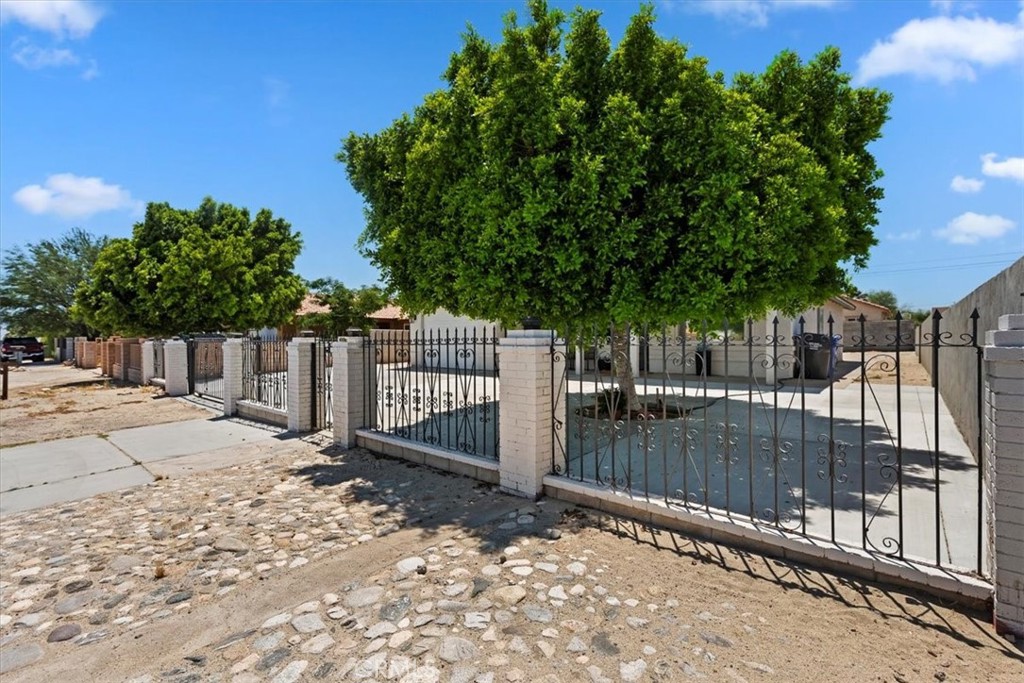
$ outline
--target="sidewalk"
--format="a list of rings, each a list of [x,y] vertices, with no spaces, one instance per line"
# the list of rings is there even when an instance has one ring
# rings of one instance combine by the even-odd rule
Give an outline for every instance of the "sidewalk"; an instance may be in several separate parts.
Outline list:
[[[250,454],[263,455],[268,447],[296,436],[275,429],[234,420],[215,418],[163,424],[120,430],[106,435],[48,441],[0,449],[0,516],[90,497],[99,494],[151,483],[158,478],[176,476],[185,472],[222,467],[233,462],[241,462]]]

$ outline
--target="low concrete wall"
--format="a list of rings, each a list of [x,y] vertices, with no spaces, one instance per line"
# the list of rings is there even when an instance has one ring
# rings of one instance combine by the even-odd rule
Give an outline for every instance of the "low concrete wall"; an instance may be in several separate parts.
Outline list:
[[[952,306],[941,312],[940,329],[943,343],[963,344],[964,335],[969,335],[972,330],[971,314],[976,308],[979,315],[977,345],[982,348],[986,331],[997,329],[999,316],[1021,312],[1024,301],[1021,294],[1024,289],[1024,256],[1013,264],[989,280]],[[938,390],[973,454],[978,457],[978,437],[980,429],[978,412],[978,382],[979,352],[972,348],[939,348]],[[933,321],[931,316],[922,323],[918,353],[921,363],[934,378],[932,338]]]
[[[865,321],[862,334],[861,323],[857,321],[846,322],[846,337],[843,342],[846,353],[860,351],[862,337],[864,344],[864,350],[870,351],[877,350],[896,350],[897,320],[885,320],[883,321]],[[904,320],[899,322],[899,349],[908,350],[916,346],[918,338],[918,325],[911,320]]]
[[[462,475],[495,485],[499,484],[500,479],[498,462],[432,447],[424,444],[393,437],[368,430],[357,430],[356,444],[375,452]]]
[[[279,410],[242,400],[236,403],[237,414],[242,417],[256,421],[263,422],[287,428],[288,424],[288,412],[285,410]]]
[[[989,609],[992,599],[992,586],[984,581],[971,576],[955,575],[933,567],[869,553],[860,548],[844,546],[784,532],[770,526],[761,526],[714,511],[690,511],[666,505],[663,500],[645,498],[549,474],[544,479],[544,494],[552,498],[600,510],[616,516],[630,518],[655,527],[677,530],[689,535],[774,557],[778,557],[848,575],[914,589],[979,610]]]

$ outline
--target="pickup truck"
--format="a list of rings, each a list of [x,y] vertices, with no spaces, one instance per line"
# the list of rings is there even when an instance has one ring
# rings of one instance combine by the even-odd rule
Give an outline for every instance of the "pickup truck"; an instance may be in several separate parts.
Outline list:
[[[5,360],[11,360],[15,359],[17,350],[21,352],[22,360],[29,360],[41,363],[44,359],[44,348],[37,338],[33,337],[5,337],[0,348],[0,359]]]

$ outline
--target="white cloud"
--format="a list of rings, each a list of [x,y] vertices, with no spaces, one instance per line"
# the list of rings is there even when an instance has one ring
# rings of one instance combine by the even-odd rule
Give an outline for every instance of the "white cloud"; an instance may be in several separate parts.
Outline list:
[[[993,177],[1014,179],[1020,182],[1024,182],[1024,157],[1008,157],[1001,161],[996,161],[996,153],[988,153],[981,156],[982,164],[982,173],[987,176]]]
[[[290,84],[282,79],[274,77],[266,77],[264,80],[264,88],[267,105],[272,109],[277,109],[283,107],[287,102],[290,91]]]
[[[26,38],[20,36],[12,45],[12,57],[15,62],[28,69],[35,70],[44,68],[70,66],[77,65],[80,61],[78,57],[72,50],[64,48],[43,48],[36,45]]]
[[[88,66],[81,76],[84,80],[88,81],[92,80],[100,75],[97,61],[94,59],[90,59]]]
[[[700,0],[694,3],[688,3],[684,6],[720,19],[724,19],[756,27],[763,27],[768,25],[770,15],[778,11],[811,7],[816,8],[825,8],[837,5],[839,0]]]
[[[998,215],[982,215],[971,212],[967,212],[951,220],[944,229],[935,231],[935,235],[954,244],[975,244],[983,240],[1000,238],[1015,227],[1015,222]]]
[[[951,181],[950,187],[954,192],[963,193],[977,193],[984,187],[984,181],[979,179],[965,177],[957,174]]]
[[[86,0],[4,0],[0,5],[0,23],[17,22],[34,29],[49,32],[59,39],[63,39],[67,35],[74,38],[80,38],[89,35],[103,15],[103,11],[95,4]]]
[[[922,232],[921,230],[912,230],[888,235],[888,239],[892,241],[912,241],[917,239],[921,236]]]
[[[875,43],[871,50],[858,60],[857,80],[863,83],[888,76],[908,74],[923,78],[932,78],[944,83],[960,80],[973,81],[976,77],[976,69],[1020,62],[1024,56],[1024,23],[1019,16],[1017,23],[1005,23],[981,16],[938,16],[911,20],[886,39]]]
[[[143,207],[143,203],[132,198],[129,192],[118,185],[105,184],[102,179],[97,177],[83,177],[68,173],[49,175],[43,186],[34,184],[23,187],[14,193],[13,198],[23,208],[31,214],[55,214],[64,218],[75,218],[86,217],[100,212],[126,209],[138,211]]]
[[[974,11],[977,7],[977,3],[972,0],[931,0],[931,6],[935,8],[943,14],[951,14],[953,10],[958,8],[961,12]]]

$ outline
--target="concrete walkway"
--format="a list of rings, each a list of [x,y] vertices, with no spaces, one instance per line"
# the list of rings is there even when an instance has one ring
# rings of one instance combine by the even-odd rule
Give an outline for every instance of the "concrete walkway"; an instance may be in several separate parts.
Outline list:
[[[172,476],[180,472],[221,467],[245,455],[237,450],[239,446],[295,437],[273,428],[220,418],[153,425],[116,431],[106,436],[89,436],[30,444],[0,449],[0,516],[90,497],[98,494],[150,483],[158,478]]]

